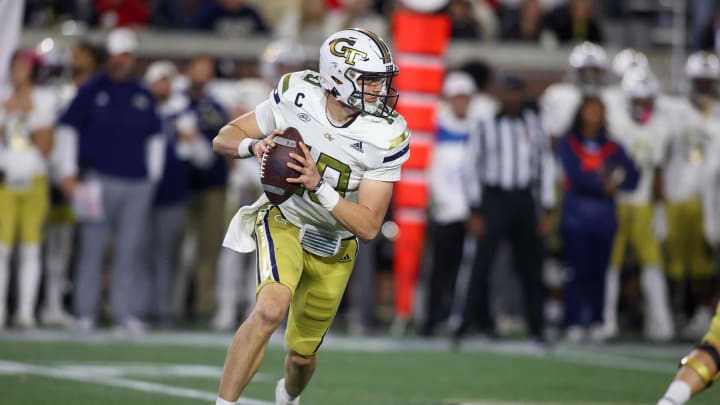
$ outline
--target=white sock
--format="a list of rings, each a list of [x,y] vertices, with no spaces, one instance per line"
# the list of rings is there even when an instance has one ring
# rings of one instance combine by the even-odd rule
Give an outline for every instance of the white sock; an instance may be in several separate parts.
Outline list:
[[[38,244],[22,244],[20,248],[20,268],[18,280],[19,288],[19,296],[18,317],[24,319],[32,319],[36,303],[40,278],[40,252]]]
[[[641,287],[645,302],[645,307],[648,312],[646,315],[647,320],[646,325],[655,331],[658,335],[664,339],[668,339],[672,338],[674,329],[672,317],[670,311],[666,280],[661,270],[655,266],[644,267],[641,273]]]
[[[46,273],[45,298],[44,307],[47,312],[60,312],[63,308],[63,294],[65,289],[68,265],[72,240],[72,226],[68,225],[57,225],[48,228],[46,232]]]
[[[605,296],[605,300],[603,312],[604,320],[605,331],[611,335],[617,334],[617,308],[620,290],[620,272],[618,268],[610,267],[607,271],[606,277]]]
[[[690,387],[686,382],[677,380],[679,381],[673,381],[664,395],[656,405],[682,405],[686,403],[690,399],[691,395],[691,391]]]
[[[215,405],[235,405],[235,401],[232,402],[222,399],[219,395],[216,400]]]
[[[10,248],[8,245],[0,243],[0,328],[5,324],[6,317],[7,299],[9,272]]]
[[[280,400],[284,402],[290,403],[296,399],[296,397],[292,397],[287,393],[285,385],[285,380],[284,378],[280,380],[279,380],[277,384],[279,388],[278,388],[277,392],[279,393],[281,397]]]
[[[226,313],[233,314],[233,319],[237,309],[238,283],[241,272],[239,269],[241,256],[236,252],[229,249],[222,249],[219,257],[216,284],[216,304],[217,308],[216,313]]]

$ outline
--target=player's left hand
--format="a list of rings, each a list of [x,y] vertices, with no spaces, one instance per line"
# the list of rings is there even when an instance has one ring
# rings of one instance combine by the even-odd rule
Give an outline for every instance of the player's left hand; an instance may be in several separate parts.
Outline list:
[[[286,180],[290,183],[298,183],[303,185],[308,190],[314,190],[320,182],[321,177],[314,160],[309,150],[302,141],[300,144],[304,157],[294,153],[290,153],[290,157],[296,160],[300,164],[295,164],[291,162],[287,163],[288,167],[299,172],[301,175],[296,178],[287,178]]]

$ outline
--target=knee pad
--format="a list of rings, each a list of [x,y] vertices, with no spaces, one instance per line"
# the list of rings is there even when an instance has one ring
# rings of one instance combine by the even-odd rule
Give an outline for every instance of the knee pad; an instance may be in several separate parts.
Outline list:
[[[688,355],[683,358],[680,363],[680,366],[688,366],[700,377],[707,387],[711,386],[715,380],[720,379],[720,355],[713,345],[707,342],[703,342],[695,348],[709,354],[716,366],[716,371],[713,376],[707,366],[699,360]]]

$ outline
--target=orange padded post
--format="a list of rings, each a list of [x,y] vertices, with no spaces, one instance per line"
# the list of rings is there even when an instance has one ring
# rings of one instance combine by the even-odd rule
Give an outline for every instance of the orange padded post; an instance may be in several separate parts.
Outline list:
[[[450,40],[450,22],[446,16],[439,14],[425,14],[402,11],[394,14],[392,18],[393,43],[395,59],[401,71],[395,82],[401,94],[397,109],[406,119],[411,132],[433,133],[435,129],[435,110],[437,97],[441,90],[445,71],[443,58]],[[429,202],[429,191],[424,175],[429,165],[432,146],[428,141],[421,141],[411,138],[411,157],[404,167],[404,172],[409,171],[414,172],[412,176],[406,176],[396,185],[393,204],[394,217],[399,229],[398,237],[395,241],[395,251],[394,262],[396,298],[395,306],[396,316],[406,320],[410,318],[413,308],[414,292],[419,272],[426,227],[425,211]]]

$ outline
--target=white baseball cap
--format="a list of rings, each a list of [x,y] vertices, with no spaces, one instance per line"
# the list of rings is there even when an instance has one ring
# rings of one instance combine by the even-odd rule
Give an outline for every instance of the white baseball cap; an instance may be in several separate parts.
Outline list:
[[[147,69],[145,73],[144,79],[146,83],[153,83],[157,81],[165,78],[172,79],[177,73],[177,69],[173,63],[167,60],[158,60],[160,61],[153,62]]]
[[[476,86],[472,76],[464,72],[457,71],[448,73],[444,82],[442,92],[443,96],[450,97],[461,95],[473,95],[476,91]]]
[[[130,29],[124,28],[119,28],[111,31],[108,35],[106,42],[106,49],[109,54],[134,53],[138,47],[138,41],[135,32]]]

